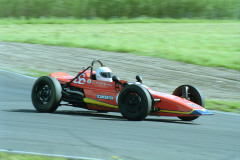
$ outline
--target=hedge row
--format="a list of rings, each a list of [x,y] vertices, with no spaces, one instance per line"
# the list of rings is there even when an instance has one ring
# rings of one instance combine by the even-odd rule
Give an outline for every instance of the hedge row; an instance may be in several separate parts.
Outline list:
[[[157,18],[195,18],[218,19],[240,19],[240,0],[0,0],[0,17],[17,17],[34,18],[47,17],[45,18],[54,17],[62,17],[85,18],[122,18],[150,17]]]

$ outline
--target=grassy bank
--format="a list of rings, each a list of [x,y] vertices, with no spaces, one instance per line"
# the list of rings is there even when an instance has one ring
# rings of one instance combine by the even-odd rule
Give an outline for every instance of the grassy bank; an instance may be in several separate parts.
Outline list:
[[[69,159],[54,157],[40,156],[34,155],[18,154],[12,153],[0,152],[0,159],[3,160],[67,160]]]
[[[174,23],[164,23],[154,22],[154,20],[142,20],[148,23],[128,23],[127,20],[118,20],[114,24],[114,20],[105,22],[101,20],[89,21],[76,21],[78,24],[70,23],[72,20],[65,20],[67,24],[57,24],[56,20],[52,20],[53,24],[46,24],[44,19],[44,24],[37,24],[37,20],[32,21],[33,24],[27,24],[20,20],[15,20],[10,24],[5,23],[1,25],[6,20],[2,20],[0,23],[0,41],[31,43],[51,45],[73,47],[80,47],[110,51],[121,52],[128,52],[144,56],[158,57],[205,66],[216,67],[223,67],[233,69],[240,70],[240,65],[239,61],[240,53],[240,22],[225,23],[213,22],[199,23],[191,22],[191,20],[183,20],[181,24],[181,20],[171,20],[176,22]],[[62,19],[57,22],[65,21]]]
[[[36,154],[34,153],[24,154],[5,152],[0,152],[0,160],[90,160],[88,159],[94,160],[94,158],[86,158],[88,157],[84,158],[85,157],[79,158],[65,158],[54,156],[49,157],[51,156],[34,155]],[[120,160],[119,157],[115,156],[112,156],[107,159],[111,160]]]
[[[212,110],[218,110],[226,112],[231,112],[240,113],[240,101],[224,101],[218,100],[220,101],[214,100],[206,100],[206,108]]]

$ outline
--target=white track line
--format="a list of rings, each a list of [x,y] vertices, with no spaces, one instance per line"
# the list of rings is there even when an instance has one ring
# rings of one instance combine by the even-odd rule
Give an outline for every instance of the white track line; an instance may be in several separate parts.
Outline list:
[[[41,156],[56,157],[66,158],[73,159],[89,160],[102,160],[104,159],[91,158],[85,157],[73,156],[65,155],[53,154],[39,153],[33,152],[17,151],[12,150],[0,149],[1,152],[13,153],[20,154],[36,155]]]
[[[17,75],[28,78],[33,79],[38,79],[35,77],[33,77],[26,75],[18,73],[5,70],[0,69],[0,71],[9,73]]]

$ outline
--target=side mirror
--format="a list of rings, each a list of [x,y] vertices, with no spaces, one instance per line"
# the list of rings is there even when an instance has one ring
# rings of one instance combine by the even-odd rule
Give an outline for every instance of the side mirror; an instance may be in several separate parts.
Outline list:
[[[137,75],[136,78],[137,82],[143,83],[142,82],[142,77],[139,75]]]
[[[117,83],[120,83],[120,80],[118,76],[114,75],[112,78],[113,81]]]

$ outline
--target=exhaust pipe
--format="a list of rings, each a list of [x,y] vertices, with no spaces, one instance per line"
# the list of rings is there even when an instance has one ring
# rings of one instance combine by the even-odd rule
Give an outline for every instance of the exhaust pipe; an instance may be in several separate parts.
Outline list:
[[[77,94],[83,97],[84,97],[84,94],[83,93],[79,91],[75,91],[68,89],[66,89],[65,92],[75,94]]]

